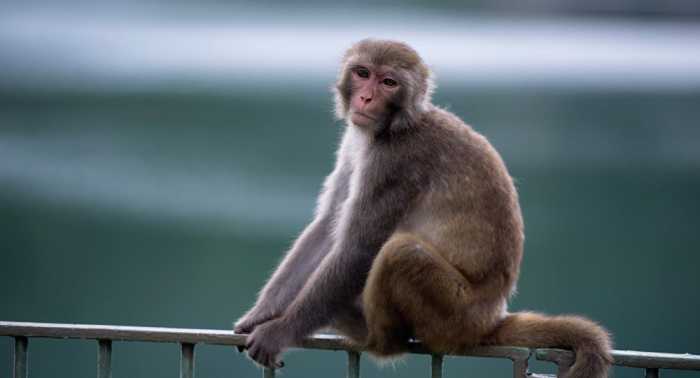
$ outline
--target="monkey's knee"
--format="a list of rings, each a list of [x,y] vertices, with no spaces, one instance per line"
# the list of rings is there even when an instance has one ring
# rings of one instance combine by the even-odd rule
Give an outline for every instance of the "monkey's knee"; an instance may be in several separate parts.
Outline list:
[[[373,264],[370,274],[404,277],[408,274],[417,274],[419,268],[416,264],[421,265],[438,263],[442,265],[447,264],[445,260],[439,254],[432,245],[417,236],[407,233],[394,235],[381,249]]]
[[[400,234],[391,238],[381,249],[371,269],[363,295],[363,307],[368,329],[367,349],[384,356],[400,353],[406,351],[409,338],[415,338],[427,327],[433,327],[436,320],[449,318],[455,310],[455,290],[461,290],[466,288],[462,278],[430,244],[411,234]]]
[[[411,234],[398,234],[391,238],[381,249],[374,261],[370,271],[363,295],[364,307],[375,305],[377,301],[386,304],[388,300],[396,299],[396,290],[407,283],[403,281],[423,278],[425,268],[433,262],[434,258],[429,256],[433,252],[426,247],[421,239]]]
[[[445,296],[444,290],[455,288],[462,290],[467,289],[467,281],[431,244],[412,234],[398,234],[389,240],[380,251],[372,267],[366,288],[372,291],[381,288],[389,290],[394,298],[400,298],[410,301],[418,296],[426,297]],[[453,290],[449,293],[459,294]]]
[[[429,244],[417,237],[403,234],[392,238],[381,250],[371,270],[364,293],[364,310],[368,328],[368,340],[378,347],[382,350],[396,351],[407,345],[408,338],[419,339],[434,349],[449,351],[477,345],[483,334],[492,327],[483,318],[492,318],[497,309],[488,301],[478,301],[476,293],[464,276]]]

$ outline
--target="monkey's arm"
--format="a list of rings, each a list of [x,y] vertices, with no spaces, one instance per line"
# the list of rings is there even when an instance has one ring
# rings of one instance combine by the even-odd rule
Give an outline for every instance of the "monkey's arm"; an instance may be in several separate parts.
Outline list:
[[[415,187],[390,176],[375,185],[366,185],[356,200],[349,199],[351,208],[342,212],[349,215],[342,220],[339,241],[308,280],[299,294],[281,316],[257,327],[248,339],[247,345],[250,357],[265,366],[274,367],[282,366],[275,359],[284,348],[296,346],[311,333],[350,313],[353,302],[362,291],[373,261],[384,242],[390,237],[404,211],[416,193]]]
[[[324,218],[317,218],[304,231],[261,292],[256,304],[241,318],[237,321],[234,330],[235,334],[250,333],[257,325],[280,316],[301,289],[308,278],[329,251],[331,243],[328,230],[330,222]]]
[[[317,216],[311,224],[304,230],[273,275],[261,292],[256,304],[240,319],[236,323],[234,333],[251,333],[257,325],[280,316],[301,290],[308,279],[331,249],[333,242],[331,235],[334,219],[340,205],[347,196],[349,173],[345,165],[339,163],[333,173],[329,176],[324,185],[324,190],[319,200]]]

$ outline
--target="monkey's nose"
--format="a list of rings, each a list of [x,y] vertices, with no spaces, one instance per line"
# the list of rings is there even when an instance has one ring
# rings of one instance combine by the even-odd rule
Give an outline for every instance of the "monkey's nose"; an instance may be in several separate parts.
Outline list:
[[[367,103],[371,102],[372,99],[368,97],[360,96],[363,103]]]

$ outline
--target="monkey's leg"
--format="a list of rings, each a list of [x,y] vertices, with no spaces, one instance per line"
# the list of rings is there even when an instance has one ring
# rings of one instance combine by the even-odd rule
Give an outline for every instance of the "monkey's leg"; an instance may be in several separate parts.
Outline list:
[[[363,313],[361,296],[357,296],[359,297],[353,302],[348,311],[343,314],[330,325],[332,327],[349,337],[353,344],[360,346],[364,345],[367,335],[367,324]]]
[[[364,304],[363,308],[368,328],[366,348],[378,355],[385,356],[406,352],[409,337],[420,340],[432,349],[443,351],[450,351],[467,348],[478,345],[481,339],[495,328],[500,308],[497,303],[485,299],[477,300],[478,295],[464,277],[439,254],[430,244],[411,234],[399,234],[391,238],[380,251],[372,266],[363,295]]]

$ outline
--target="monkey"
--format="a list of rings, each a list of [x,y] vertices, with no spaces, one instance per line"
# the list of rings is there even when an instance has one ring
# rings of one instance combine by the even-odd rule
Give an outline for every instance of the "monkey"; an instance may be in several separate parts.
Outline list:
[[[576,316],[549,316],[532,312],[507,312],[507,302],[514,292],[523,252],[524,229],[517,191],[502,159],[487,139],[450,112],[432,104],[431,97],[435,87],[431,70],[414,50],[402,42],[368,38],[351,46],[343,56],[334,93],[336,119],[346,121],[334,168],[323,184],[314,218],[292,246],[259,295],[256,304],[234,324],[235,334],[249,334],[245,348],[256,363],[275,370],[285,364],[277,359],[284,350],[296,347],[315,331],[330,327],[345,335],[352,344],[378,358],[393,358],[407,352],[410,340],[419,340],[431,350],[447,353],[483,346],[546,347],[572,349],[576,358],[567,378],[606,378],[611,362],[611,340],[606,330],[590,320]]]

